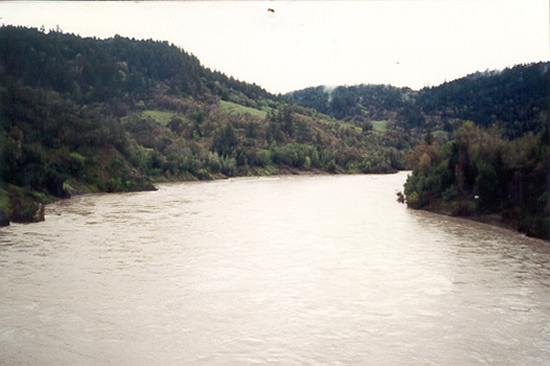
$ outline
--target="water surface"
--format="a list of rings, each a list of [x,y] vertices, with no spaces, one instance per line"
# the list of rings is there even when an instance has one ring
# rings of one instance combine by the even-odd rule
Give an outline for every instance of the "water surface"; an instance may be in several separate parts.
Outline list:
[[[46,222],[0,228],[0,364],[13,365],[109,364],[240,365],[264,364],[279,365],[549,365],[550,355],[550,249],[548,243],[487,225],[408,209],[396,201],[395,192],[401,189],[407,175],[303,176],[236,179],[203,183],[164,184],[155,192],[83,195],[48,206]]]

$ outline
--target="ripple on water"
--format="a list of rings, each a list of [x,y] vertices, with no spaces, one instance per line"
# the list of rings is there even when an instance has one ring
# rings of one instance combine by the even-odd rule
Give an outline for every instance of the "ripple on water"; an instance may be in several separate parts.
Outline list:
[[[159,191],[136,194],[86,195],[47,206],[47,222],[0,229],[0,338],[0,363],[92,364],[96,363],[214,365],[252,364],[319,365],[394,364],[539,364],[550,357],[550,249],[546,243],[478,223],[411,210],[395,202],[394,190],[401,188],[407,173],[387,176],[359,176],[281,177],[161,185]]]

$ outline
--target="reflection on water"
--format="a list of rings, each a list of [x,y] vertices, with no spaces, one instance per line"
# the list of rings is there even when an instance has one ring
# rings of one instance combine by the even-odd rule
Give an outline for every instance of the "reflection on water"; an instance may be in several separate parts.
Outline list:
[[[156,364],[201,365],[268,364],[293,365],[431,364],[438,365],[477,364],[539,365],[550,360],[550,250],[547,243],[486,225],[409,209],[395,202],[395,192],[402,187],[406,174],[383,176],[320,176],[237,179],[204,183],[165,184],[156,192],[80,196],[47,207],[47,221],[38,224],[18,225],[0,229],[0,364]]]

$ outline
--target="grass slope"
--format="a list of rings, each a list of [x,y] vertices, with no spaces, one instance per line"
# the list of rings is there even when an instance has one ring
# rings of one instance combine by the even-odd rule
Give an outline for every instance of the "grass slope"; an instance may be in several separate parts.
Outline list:
[[[386,131],[388,122],[387,120],[383,120],[379,121],[372,121],[373,129],[374,131],[382,133]]]
[[[165,126],[173,119],[171,118],[177,117],[182,118],[182,116],[181,116],[176,113],[172,111],[154,110],[147,110],[142,112],[142,116],[145,117],[149,117],[163,126]]]
[[[252,115],[261,119],[265,119],[267,115],[267,111],[244,106],[239,104],[227,101],[221,100],[219,103],[220,108],[225,111],[229,113],[242,114],[248,113]]]

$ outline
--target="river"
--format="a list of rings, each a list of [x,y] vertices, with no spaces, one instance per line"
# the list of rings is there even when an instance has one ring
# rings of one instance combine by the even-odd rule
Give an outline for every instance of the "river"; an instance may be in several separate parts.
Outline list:
[[[71,364],[154,365],[550,365],[550,245],[546,242],[480,223],[408,209],[396,201],[395,193],[402,188],[407,173],[391,175],[316,176],[291,176],[233,179],[209,182],[162,184],[156,192],[82,195],[47,206],[45,223],[17,224],[0,229],[0,365],[67,365]]]

